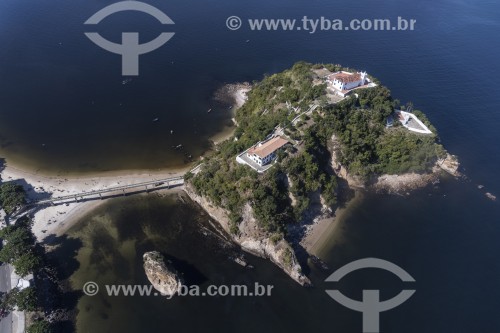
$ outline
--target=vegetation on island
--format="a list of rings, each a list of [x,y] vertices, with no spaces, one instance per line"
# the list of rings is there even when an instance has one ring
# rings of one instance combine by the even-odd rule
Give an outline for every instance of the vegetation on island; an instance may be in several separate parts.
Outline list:
[[[386,128],[386,120],[395,110],[400,108],[399,100],[393,100],[388,89],[382,86],[378,86],[374,88],[356,90],[357,98],[348,98],[337,104],[325,107],[322,115],[316,115],[316,121],[321,124],[320,129],[325,132],[323,136],[330,138],[334,134],[340,144],[337,154],[341,164],[346,167],[350,174],[358,176],[365,180],[374,175],[387,174],[400,174],[408,172],[415,172],[422,173],[430,171],[438,158],[444,157],[446,153],[443,147],[437,143],[437,135],[423,135],[408,131],[395,121],[395,128]],[[418,110],[413,112],[436,134],[436,129],[430,124],[424,114]]]
[[[263,229],[276,235],[285,233],[287,224],[301,221],[313,198],[320,196],[323,204],[332,207],[337,203],[337,177],[332,167],[332,138],[336,139],[335,155],[348,172],[367,182],[371,177],[382,174],[398,174],[408,172],[429,172],[438,158],[445,154],[443,147],[437,143],[437,135],[423,135],[410,132],[400,126],[386,127],[387,118],[401,107],[399,101],[393,99],[388,89],[380,85],[367,89],[360,89],[354,94],[337,103],[331,101],[324,79],[318,76],[315,71],[326,68],[330,71],[349,70],[338,65],[316,65],[300,62],[284,72],[265,76],[261,82],[254,82],[252,89],[248,94],[248,101],[237,111],[236,118],[238,125],[233,138],[218,145],[215,154],[205,160],[202,170],[196,175],[189,175],[185,178],[194,188],[197,193],[208,198],[216,205],[229,211],[233,232],[237,233],[245,205],[250,205],[259,224]],[[273,133],[278,126],[294,145],[279,153],[278,162],[262,175],[247,166],[240,165],[234,160],[237,155]],[[415,111],[418,117],[436,133],[422,112]],[[315,112],[307,113],[313,105],[317,105]],[[298,121],[291,123],[298,116]]]

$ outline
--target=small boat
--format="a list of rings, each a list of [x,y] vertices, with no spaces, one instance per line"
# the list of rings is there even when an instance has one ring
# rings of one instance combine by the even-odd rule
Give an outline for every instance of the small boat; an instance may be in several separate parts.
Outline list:
[[[175,132],[172,130],[171,129],[170,134],[173,134]]]
[[[250,42],[249,38],[247,41],[246,39],[246,43],[249,43]]]
[[[213,110],[211,109],[210,109],[206,112],[209,113]]]
[[[159,118],[155,118],[154,120],[153,118],[153,122],[158,122],[159,120]]]

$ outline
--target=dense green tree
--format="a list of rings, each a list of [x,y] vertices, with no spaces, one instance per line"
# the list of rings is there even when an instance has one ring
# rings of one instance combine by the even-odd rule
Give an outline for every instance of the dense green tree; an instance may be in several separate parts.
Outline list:
[[[23,311],[35,311],[37,308],[37,299],[34,287],[28,287],[20,291],[18,288],[14,288],[7,293],[2,297],[2,301],[0,307],[1,308],[7,311],[11,311],[17,308],[18,310]]]
[[[27,288],[20,290],[16,288],[12,289],[10,293],[12,293],[14,301],[17,306],[18,310],[23,311],[35,311],[37,308],[37,298],[36,293],[34,287],[27,287]]]
[[[51,326],[47,321],[43,320],[38,320],[33,323],[27,328],[26,333],[49,333],[53,332],[53,330]]]
[[[25,192],[22,186],[11,182],[10,182],[0,184],[0,206],[4,209],[6,213],[10,214],[12,213],[26,202],[25,196]]]
[[[17,274],[21,276],[25,276],[33,272],[41,263],[40,257],[36,254],[35,247],[35,238],[30,228],[30,221],[24,218],[17,221],[15,225],[6,227],[0,231],[0,238],[3,242],[3,246],[0,251],[0,261],[9,263],[13,265]]]
[[[29,252],[34,242],[32,235],[29,229],[24,228],[15,226],[8,226],[0,231],[0,238],[4,240],[4,245],[0,251],[0,261],[12,263],[14,260],[27,252]]]
[[[16,274],[23,277],[31,273],[40,266],[41,262],[41,258],[37,255],[30,248],[30,251],[22,254],[22,255],[14,259],[13,265],[15,269]]]

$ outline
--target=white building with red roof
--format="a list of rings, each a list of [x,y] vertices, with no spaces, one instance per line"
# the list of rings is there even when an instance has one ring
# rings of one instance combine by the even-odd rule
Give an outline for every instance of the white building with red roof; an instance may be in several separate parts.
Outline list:
[[[276,155],[277,151],[290,142],[286,140],[279,136],[273,136],[273,137],[258,143],[236,157],[236,161],[241,164],[244,164],[249,166],[257,172],[262,173],[269,169],[272,165],[271,162],[276,159]]]
[[[263,166],[271,162],[276,156],[276,151],[278,150],[288,143],[288,141],[279,136],[277,136],[267,141],[262,142],[250,148],[247,152],[247,157],[260,166]]]
[[[326,79],[327,83],[340,95],[344,97],[352,90],[356,88],[365,86],[369,82],[368,77],[366,72],[350,73],[351,72],[340,71],[327,76]]]

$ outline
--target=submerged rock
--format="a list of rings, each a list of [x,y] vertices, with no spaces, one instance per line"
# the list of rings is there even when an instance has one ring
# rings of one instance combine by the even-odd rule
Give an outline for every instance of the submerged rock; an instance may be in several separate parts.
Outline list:
[[[172,266],[165,262],[165,257],[155,250],[151,252],[148,252],[143,255],[144,269],[148,279],[155,289],[165,296],[171,296],[177,293],[183,284],[184,283],[178,272]]]
[[[496,201],[496,196],[488,192],[485,194],[487,198],[493,201]]]

